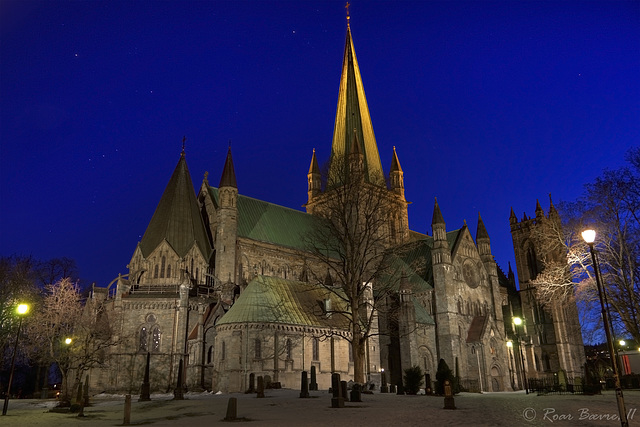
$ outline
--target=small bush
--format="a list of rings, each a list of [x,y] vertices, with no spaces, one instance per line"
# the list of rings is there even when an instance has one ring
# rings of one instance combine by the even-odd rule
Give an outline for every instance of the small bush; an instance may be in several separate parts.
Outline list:
[[[414,366],[404,370],[404,386],[406,394],[413,395],[417,394],[420,388],[424,381],[422,369],[418,366]]]
[[[436,375],[436,394],[440,395],[444,395],[444,384],[446,380],[449,380],[452,386],[454,385],[454,377],[453,373],[444,360],[445,359],[440,359],[437,370]]]

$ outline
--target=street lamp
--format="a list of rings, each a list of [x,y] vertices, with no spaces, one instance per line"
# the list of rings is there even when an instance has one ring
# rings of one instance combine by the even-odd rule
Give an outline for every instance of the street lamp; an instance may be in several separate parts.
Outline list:
[[[523,321],[520,317],[513,317],[512,320],[516,328],[516,335],[518,339],[518,342],[520,353],[522,365],[523,385],[525,389],[525,394],[529,394],[528,388],[528,384],[526,376],[525,365],[524,357],[522,349],[522,340],[520,335],[518,332],[518,327],[522,325]]]
[[[27,314],[29,310],[29,305],[22,303],[17,306],[16,312],[18,316],[19,320],[18,328],[11,362],[10,374],[6,393],[3,407],[2,416],[6,415],[8,407],[10,393],[11,387],[14,371],[15,365],[15,361],[19,339],[21,327],[23,316]]]
[[[622,427],[628,427],[628,423],[620,380],[612,335],[609,320],[605,306],[604,299],[604,290],[601,282],[599,269],[595,254],[594,243],[596,235],[595,230],[586,230],[582,232],[582,237],[589,246],[591,255],[593,268],[601,307],[601,312],[608,345],[613,372],[616,392],[616,398]]]

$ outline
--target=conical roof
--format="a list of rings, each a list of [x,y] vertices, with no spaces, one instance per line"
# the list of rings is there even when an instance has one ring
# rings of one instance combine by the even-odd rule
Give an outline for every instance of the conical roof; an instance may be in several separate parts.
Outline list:
[[[344,162],[352,150],[352,141],[358,141],[360,145],[358,149],[364,155],[365,179],[369,182],[379,182],[383,176],[383,172],[363,85],[349,26],[347,32],[335,122],[332,146],[331,167],[341,168],[338,164],[334,166],[333,162],[337,159]],[[356,138],[352,137],[355,128]]]
[[[230,187],[237,188],[237,184],[230,146],[229,146],[227,155],[221,178],[219,186],[220,188],[225,187]]]
[[[402,169],[399,162],[397,155],[395,145],[393,148],[393,154],[392,161],[390,169],[391,172],[402,172]]]
[[[478,218],[478,222],[476,236],[476,240],[483,238],[489,239],[489,236],[485,226],[481,217],[480,213],[479,212]]]
[[[435,201],[434,209],[432,219],[432,224],[445,224],[445,223],[436,198]]]
[[[142,255],[146,258],[154,251],[163,240],[167,241],[180,257],[185,256],[196,242],[203,256],[208,260],[212,251],[196,199],[194,188],[183,152],[155,211],[140,244]]]
[[[311,162],[308,174],[320,174],[320,169],[317,160],[315,152],[315,148],[314,148]]]

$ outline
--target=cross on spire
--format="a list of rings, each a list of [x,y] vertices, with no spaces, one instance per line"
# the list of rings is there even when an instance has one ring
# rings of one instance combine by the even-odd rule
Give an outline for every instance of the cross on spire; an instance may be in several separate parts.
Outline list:
[[[346,2],[345,9],[346,9],[346,13],[347,25],[349,27],[350,16],[349,11],[350,3],[348,2]]]

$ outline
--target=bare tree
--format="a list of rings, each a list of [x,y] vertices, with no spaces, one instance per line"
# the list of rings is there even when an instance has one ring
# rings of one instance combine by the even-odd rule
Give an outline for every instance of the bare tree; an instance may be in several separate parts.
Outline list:
[[[77,279],[77,265],[75,260],[67,257],[61,257],[59,258],[55,258],[37,263],[36,271],[41,285],[44,286],[54,283],[64,278]]]
[[[325,191],[317,197],[315,212],[324,219],[317,221],[314,230],[304,237],[307,248],[325,271],[311,271],[312,281],[323,286],[344,302],[345,310],[332,309],[332,316],[343,316],[348,326],[354,366],[354,381],[365,382],[364,368],[366,344],[369,337],[377,333],[377,312],[384,309],[387,296],[394,291],[396,282],[388,279],[398,276],[392,272],[390,246],[392,230],[388,216],[398,207],[398,200],[387,188],[384,177],[365,172],[361,155],[355,153],[344,159],[334,156],[324,178]]]
[[[8,364],[10,357],[12,344],[15,340],[15,333],[17,332],[18,318],[15,313],[15,309],[19,303],[28,303],[32,306],[38,302],[40,298],[39,291],[36,285],[36,276],[34,268],[37,263],[32,257],[16,256],[0,258],[0,348],[3,359],[3,364]],[[28,322],[29,318],[24,320]]]
[[[532,237],[542,263],[542,271],[532,282],[537,288],[538,297],[545,303],[573,296],[586,308],[598,299],[588,247],[581,237],[583,229],[592,228],[597,231],[596,247],[606,295],[613,319],[619,331],[626,331],[636,340],[640,340],[640,148],[631,149],[627,156],[630,165],[614,171],[607,170],[592,183],[586,185],[583,197],[576,202],[561,204],[564,224],[547,220],[544,227],[540,227]]]

